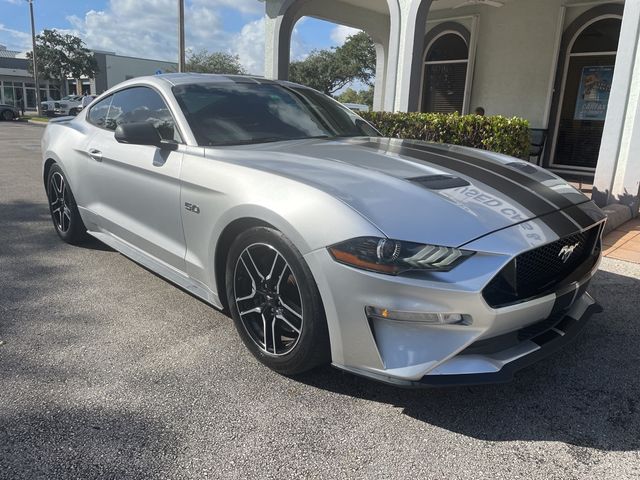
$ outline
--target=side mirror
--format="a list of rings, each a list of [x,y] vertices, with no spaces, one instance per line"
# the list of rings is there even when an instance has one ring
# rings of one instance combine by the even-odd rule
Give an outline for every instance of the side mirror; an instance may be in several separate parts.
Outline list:
[[[118,125],[115,131],[115,138],[118,143],[154,146],[162,149],[173,150],[177,149],[177,144],[163,141],[157,129],[151,124],[147,122],[136,122]]]

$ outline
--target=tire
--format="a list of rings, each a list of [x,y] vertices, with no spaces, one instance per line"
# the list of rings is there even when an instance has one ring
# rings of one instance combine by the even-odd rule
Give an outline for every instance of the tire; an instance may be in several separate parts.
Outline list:
[[[295,375],[305,372],[330,361],[330,348],[327,324],[319,292],[308,266],[295,246],[279,231],[266,227],[257,227],[248,230],[239,235],[230,248],[226,265],[226,291],[229,308],[239,335],[248,349],[261,363],[283,375]]]
[[[57,234],[64,242],[74,245],[81,243],[89,238],[84,224],[79,213],[76,202],[62,169],[55,163],[50,169],[47,178],[47,195],[51,217]]]
[[[68,114],[71,116],[77,116],[78,112],[79,114],[79,109],[75,108],[71,108],[73,109],[70,109]]]
[[[10,121],[14,119],[14,115],[12,111],[8,110],[3,110],[1,113],[2,119],[6,121]]]

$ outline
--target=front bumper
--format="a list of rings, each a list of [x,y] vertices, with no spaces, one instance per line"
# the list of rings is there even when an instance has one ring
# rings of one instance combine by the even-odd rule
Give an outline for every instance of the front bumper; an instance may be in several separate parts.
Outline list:
[[[486,237],[468,246],[478,253],[451,271],[421,277],[389,276],[360,270],[335,262],[324,248],[304,255],[312,271],[323,300],[330,334],[333,365],[341,369],[388,383],[404,386],[471,384],[508,381],[517,370],[556,350],[576,336],[591,315],[599,311],[599,307],[586,291],[587,287],[599,264],[599,260],[578,279],[551,293],[505,307],[491,308],[483,298],[482,290],[502,267],[527,247],[518,243],[517,225]],[[456,313],[471,316],[471,322],[466,324],[440,325],[416,321],[409,322],[378,318],[368,318],[365,312],[367,306],[380,307],[398,311],[432,313]],[[556,240],[540,226],[539,232],[545,242]],[[495,251],[479,248],[489,244]]]
[[[559,321],[549,328],[541,331],[536,335],[514,347],[505,350],[484,354],[471,353],[458,355],[434,370],[416,382],[411,382],[409,386],[432,386],[475,385],[491,383],[504,383],[512,380],[516,372],[548,356],[557,351],[573,340],[582,330],[591,316],[596,313],[601,313],[602,309],[588,293],[584,293],[576,302],[571,310],[561,317]]]

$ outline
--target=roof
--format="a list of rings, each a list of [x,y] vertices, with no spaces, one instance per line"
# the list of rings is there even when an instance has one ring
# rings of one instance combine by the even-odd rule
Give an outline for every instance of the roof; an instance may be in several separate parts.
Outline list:
[[[189,84],[194,83],[214,83],[247,82],[252,82],[261,83],[269,81],[262,77],[247,75],[206,74],[200,73],[169,73],[165,74],[154,75],[153,78],[161,79],[173,85]]]
[[[17,55],[21,53],[20,51],[16,51],[3,49],[0,49],[0,58],[15,58]]]

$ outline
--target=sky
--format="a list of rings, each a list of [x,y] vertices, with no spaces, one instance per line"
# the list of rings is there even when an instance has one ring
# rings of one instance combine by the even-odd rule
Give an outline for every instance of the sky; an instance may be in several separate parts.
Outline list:
[[[36,31],[40,32],[44,29],[55,29],[79,36],[89,48],[114,52],[123,55],[171,61],[177,61],[177,0],[34,0],[34,7]],[[258,0],[185,0],[185,31],[187,48],[196,51],[203,49],[237,54],[249,73],[262,75],[264,66],[264,3]],[[341,45],[354,29],[310,18],[303,18],[296,25],[292,36],[291,55],[293,60],[303,59],[311,50]],[[31,49],[29,10],[27,0],[0,0],[0,44],[11,50],[27,51]]]

